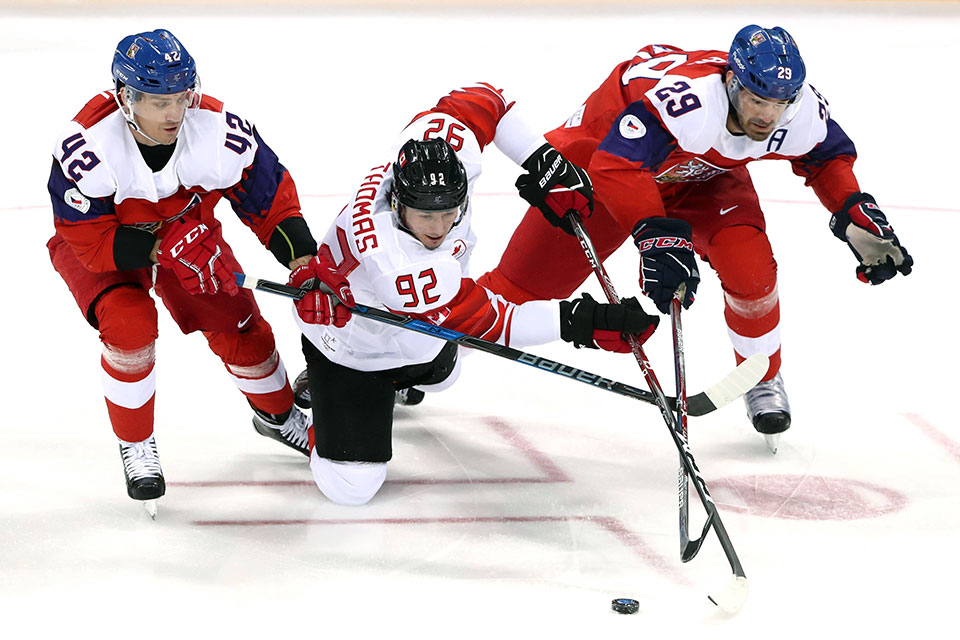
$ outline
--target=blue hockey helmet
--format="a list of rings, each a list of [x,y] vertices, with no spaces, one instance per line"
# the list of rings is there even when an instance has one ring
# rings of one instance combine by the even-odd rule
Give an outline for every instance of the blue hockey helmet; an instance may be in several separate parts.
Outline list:
[[[112,74],[118,90],[122,84],[144,93],[157,94],[174,94],[194,88],[197,83],[197,74],[194,60],[176,37],[166,29],[158,30],[131,35],[122,39],[117,46],[112,63]]]
[[[735,36],[728,55],[728,63],[740,85],[756,95],[766,99],[794,101],[799,95],[805,79],[805,66],[796,43],[787,31],[780,27],[767,29],[754,25],[749,25],[740,30]]]

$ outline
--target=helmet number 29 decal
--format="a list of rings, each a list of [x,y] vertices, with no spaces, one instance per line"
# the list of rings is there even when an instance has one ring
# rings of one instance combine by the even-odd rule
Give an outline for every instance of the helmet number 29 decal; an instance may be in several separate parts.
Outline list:
[[[455,122],[448,123],[444,118],[436,118],[427,122],[431,125],[424,133],[423,140],[426,140],[437,137],[442,137],[435,135],[441,133],[446,125],[447,131],[444,140],[452,147],[454,151],[461,151],[464,141],[463,137],[457,134],[460,132],[465,131],[465,127]]]
[[[778,71],[777,76],[779,79],[790,80],[792,79],[793,72],[790,67],[778,66]]]
[[[664,105],[669,116],[677,117],[697,109],[703,106],[695,93],[689,92],[691,88],[687,82],[679,81],[672,85],[661,88],[655,92],[655,96],[662,101],[667,101]]]

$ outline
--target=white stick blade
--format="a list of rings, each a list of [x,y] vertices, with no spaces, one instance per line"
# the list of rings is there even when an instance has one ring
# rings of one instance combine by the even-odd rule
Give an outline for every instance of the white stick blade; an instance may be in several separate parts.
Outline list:
[[[746,359],[724,378],[704,392],[717,408],[723,407],[753,388],[762,378],[769,368],[769,358],[763,354],[755,354]]]
[[[721,592],[714,596],[708,596],[709,600],[721,610],[728,614],[734,614],[738,612],[743,605],[749,594],[749,586],[745,577],[739,576],[734,576],[730,583]]]

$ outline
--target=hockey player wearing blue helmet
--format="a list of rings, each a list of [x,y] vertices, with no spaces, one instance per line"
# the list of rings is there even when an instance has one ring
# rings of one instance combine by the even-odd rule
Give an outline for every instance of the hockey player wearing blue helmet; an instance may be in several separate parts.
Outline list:
[[[861,281],[876,285],[911,272],[913,261],[872,196],[862,191],[852,169],[857,153],[853,143],[833,118],[827,100],[807,82],[807,70],[795,40],[784,28],[748,25],[738,32],[728,50],[688,50],[661,44],[644,46],[630,59],[621,62],[563,125],[545,134],[546,139],[574,165],[585,167],[593,184],[594,213],[583,221],[602,260],[608,257],[631,235],[640,253],[639,286],[665,314],[675,293],[682,290],[684,308],[692,306],[700,279],[697,255],[717,273],[724,291],[724,319],[737,360],[762,352],[771,359],[765,378],[745,397],[749,420],[774,451],[792,419],[781,371],[780,315],[777,266],[766,230],[764,214],[746,165],[756,160],[787,160],[832,215],[829,226],[835,236],[848,244],[857,261],[856,274]],[[557,220],[534,202],[514,234],[498,266],[477,282],[512,302],[568,297],[592,272],[578,245],[556,228]]]
[[[311,418],[293,406],[293,394],[271,330],[249,291],[238,289],[232,273],[243,271],[224,238],[213,209],[223,198],[299,284],[315,277],[335,290],[345,281],[317,256],[316,243],[302,215],[293,179],[253,125],[212,97],[201,95],[195,61],[173,33],[163,29],[126,36],[118,43],[111,66],[115,89],[95,95],[65,127],[53,150],[53,162],[48,184],[56,232],[48,243],[52,263],[67,285],[86,321],[98,331],[102,346],[100,366],[108,415],[119,445],[129,497],[144,502],[155,516],[155,500],[164,495],[166,486],[154,436],[155,344],[158,335],[156,306],[149,292],[154,290],[184,334],[200,331],[253,411],[256,431],[306,455]],[[191,380],[191,398],[180,407],[178,420],[193,422],[193,406],[218,402],[206,381],[188,362],[177,362],[172,373]],[[327,295],[312,291],[303,301],[317,323],[345,323],[348,313],[343,306],[334,311]]]

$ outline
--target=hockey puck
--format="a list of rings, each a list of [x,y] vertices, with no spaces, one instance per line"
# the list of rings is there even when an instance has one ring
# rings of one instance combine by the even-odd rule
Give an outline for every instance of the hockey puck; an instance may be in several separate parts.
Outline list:
[[[639,608],[639,602],[633,599],[625,598],[619,598],[612,600],[611,605],[612,610],[621,614],[633,614],[637,612]]]

